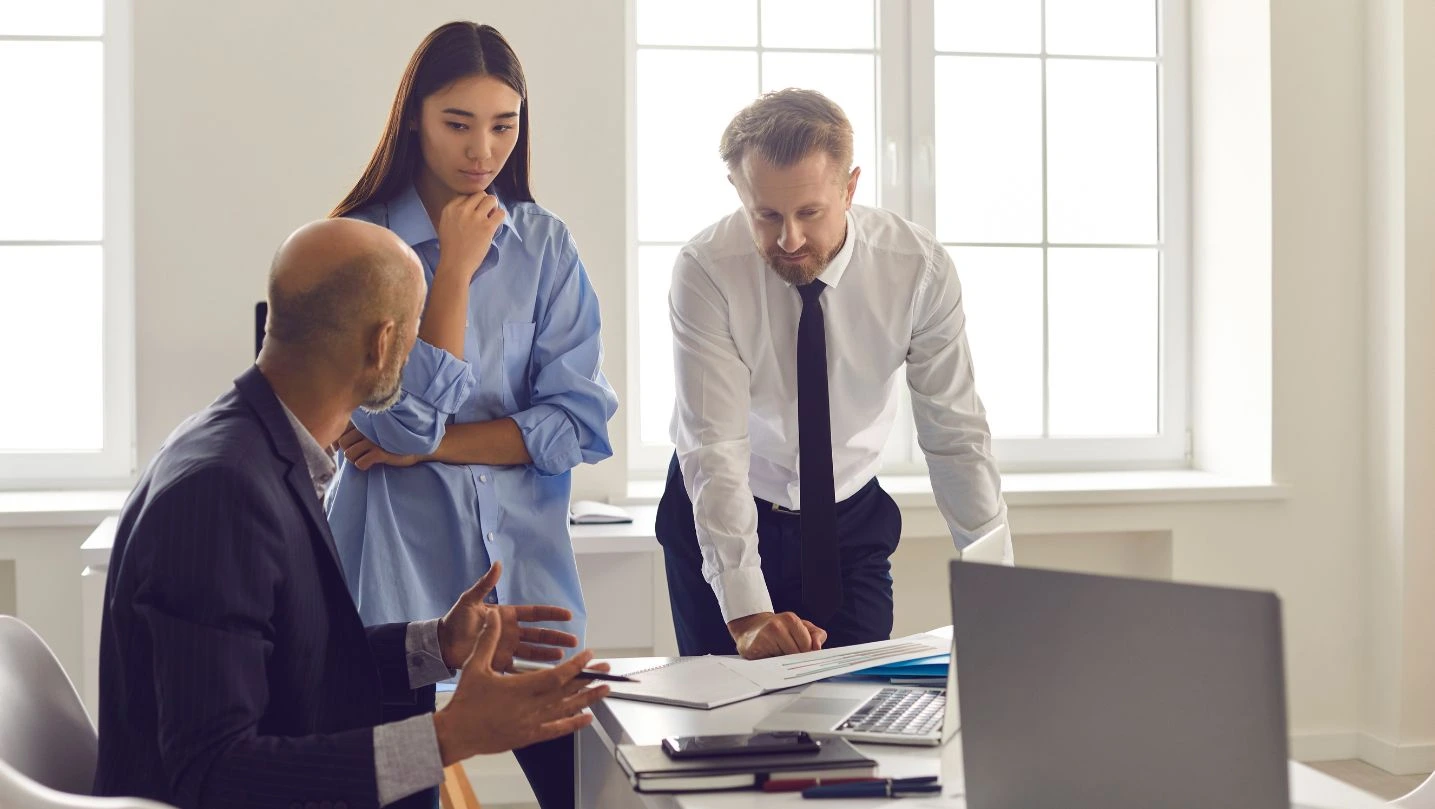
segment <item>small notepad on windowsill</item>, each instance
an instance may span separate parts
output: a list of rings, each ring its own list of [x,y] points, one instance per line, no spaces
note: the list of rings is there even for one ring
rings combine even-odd
[[[571,503],[569,519],[571,525],[616,524],[633,523],[633,517],[623,508],[609,504],[586,500],[582,500]]]

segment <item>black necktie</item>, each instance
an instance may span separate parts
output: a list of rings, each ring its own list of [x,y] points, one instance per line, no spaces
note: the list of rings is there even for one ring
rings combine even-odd
[[[836,612],[843,600],[837,534],[824,316],[819,299],[826,285],[818,279],[797,288],[803,303],[797,334],[797,370],[800,500],[801,570],[802,602],[806,618],[820,624]]]

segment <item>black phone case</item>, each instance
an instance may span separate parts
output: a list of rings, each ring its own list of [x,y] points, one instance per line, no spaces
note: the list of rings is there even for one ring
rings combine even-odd
[[[663,739],[662,747],[671,759],[680,759],[806,752],[818,752],[819,744],[804,731],[686,737],[672,737]],[[692,746],[682,746],[681,742],[686,739],[698,739],[706,743]]]

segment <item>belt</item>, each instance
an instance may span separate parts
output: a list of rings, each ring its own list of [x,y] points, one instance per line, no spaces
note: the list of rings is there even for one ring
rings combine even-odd
[[[760,508],[766,508],[779,515],[787,516],[800,517],[801,509],[789,509],[778,504],[755,497],[754,500],[758,503]],[[838,502],[839,508],[862,495],[869,490],[878,486],[877,478],[873,478],[865,484],[856,492],[847,498]]]

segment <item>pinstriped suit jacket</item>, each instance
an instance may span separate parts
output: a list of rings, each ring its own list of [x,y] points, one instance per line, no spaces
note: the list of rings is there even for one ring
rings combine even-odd
[[[378,806],[372,728],[384,720],[432,707],[433,688],[409,690],[404,654],[404,623],[364,628],[351,599],[297,439],[266,379],[253,367],[237,379],[233,389],[175,430],[144,473],[122,511],[108,574],[101,636],[99,750],[95,794],[143,796],[183,807],[274,807],[278,809],[358,809]],[[394,805],[434,806],[432,789]]]

